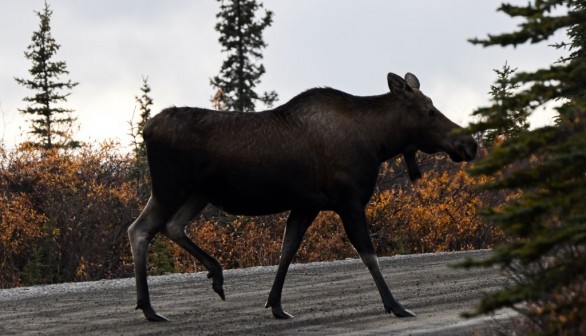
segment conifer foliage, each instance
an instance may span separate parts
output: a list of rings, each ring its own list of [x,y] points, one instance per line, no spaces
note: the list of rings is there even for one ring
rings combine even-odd
[[[523,20],[518,31],[471,41],[484,46],[501,45],[516,45],[527,42],[536,43],[548,40],[558,30],[567,31],[568,41],[555,45],[567,55],[547,68],[515,75],[512,79],[513,84],[524,88],[507,99],[511,110],[529,109],[533,111],[547,102],[558,102],[556,124],[535,129],[520,134],[495,147],[490,155],[471,170],[474,175],[491,175],[497,178],[484,186],[489,189],[514,191],[518,194],[501,206],[488,209],[484,214],[487,219],[499,225],[509,237],[509,242],[498,248],[490,259],[478,262],[469,262],[468,265],[497,265],[509,271],[513,280],[511,285],[483,299],[477,313],[487,313],[505,307],[516,309],[529,318],[531,322],[528,332],[545,335],[576,335],[586,334],[586,240],[586,3],[582,1],[556,0],[533,0],[526,6],[503,5],[498,9],[512,17],[517,17]]]
[[[497,79],[494,85],[491,86],[490,94],[492,97],[492,105],[487,107],[480,108],[473,112],[473,116],[481,117],[479,121],[471,124],[468,129],[473,133],[480,132],[484,147],[491,147],[497,142],[517,136],[529,129],[528,117],[531,111],[526,107],[521,107],[515,106],[515,101],[511,99],[515,90],[519,89],[520,84],[512,82],[512,75],[518,70],[505,63],[501,69],[494,70],[497,75]]]
[[[272,24],[273,12],[266,10],[260,18],[257,14],[264,6],[255,0],[220,0],[220,10],[217,16],[218,21],[215,28],[220,34],[219,42],[222,46],[222,51],[228,55],[222,66],[219,74],[210,80],[212,86],[221,93],[219,99],[215,98],[214,101],[220,101],[222,106],[228,110],[247,111],[254,111],[257,102],[262,102],[268,107],[272,106],[278,96],[275,91],[265,92],[261,95],[255,91],[255,87],[260,83],[260,78],[265,72],[264,66],[259,62],[262,58],[262,49],[267,46],[263,39],[263,31]]]
[[[25,108],[19,111],[30,116],[31,126],[30,134],[36,139],[30,142],[33,146],[47,149],[54,148],[75,147],[80,146],[78,142],[72,140],[72,127],[75,119],[71,114],[72,110],[57,106],[66,101],[70,93],[67,91],[79,84],[62,78],[69,73],[65,62],[52,60],[60,47],[51,34],[50,20],[53,12],[45,1],[45,6],[42,12],[35,12],[40,19],[39,30],[33,33],[32,42],[24,53],[26,58],[32,60],[32,66],[29,70],[32,79],[16,78],[17,83],[35,92],[32,96],[26,97],[22,100],[30,104]]]
[[[130,134],[135,155],[142,158],[146,159],[146,149],[142,135],[142,131],[146,123],[150,119],[151,113],[151,108],[153,104],[153,100],[150,96],[151,89],[148,83],[148,77],[143,77],[143,84],[140,89],[141,94],[134,97],[138,106],[140,114],[137,122],[131,121],[130,124],[131,127]]]
[[[148,77],[143,77],[143,83],[140,89],[140,94],[134,97],[138,106],[139,112],[139,118],[135,123],[133,115],[133,120],[129,121],[130,131],[129,135],[131,136],[135,163],[134,166],[134,171],[132,175],[136,180],[136,189],[138,194],[143,198],[147,199],[150,192],[148,165],[146,147],[143,136],[143,130],[148,120],[150,119],[152,110],[153,100],[150,95],[151,89],[148,83]]]

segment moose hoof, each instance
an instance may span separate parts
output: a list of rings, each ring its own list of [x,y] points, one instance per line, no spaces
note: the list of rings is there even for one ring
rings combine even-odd
[[[221,270],[218,272],[210,271],[207,276],[208,278],[212,278],[212,286],[214,291],[219,295],[221,299],[225,301],[225,296],[223,288],[223,280],[224,282],[223,276]]]
[[[148,307],[150,308],[144,308],[142,309],[145,316],[148,321],[155,322],[168,322],[169,320],[163,316],[156,313],[152,307]]]
[[[272,312],[273,316],[277,319],[291,319],[295,317],[281,309],[274,309],[273,307]]]
[[[400,317],[415,317],[416,315],[412,311],[407,309],[402,308],[397,310],[392,311],[395,316]]]
[[[223,286],[217,286],[213,285],[213,290],[219,295],[221,299],[225,301],[225,296],[224,291],[222,287]]]
[[[267,302],[265,306],[265,308],[267,308],[271,307],[272,313],[275,318],[280,319],[290,319],[294,318],[294,316],[288,313],[283,310],[280,304],[277,306],[273,307]]]

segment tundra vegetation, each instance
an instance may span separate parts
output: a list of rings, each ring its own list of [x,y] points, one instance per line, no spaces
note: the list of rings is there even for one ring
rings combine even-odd
[[[482,119],[470,128],[481,144],[479,164],[458,164],[445,160],[445,154],[417,156],[423,177],[413,185],[408,179],[418,176],[405,168],[415,162],[413,156],[399,157],[387,161],[380,167],[377,185],[366,209],[372,239],[378,256],[398,254],[489,248],[501,244],[492,259],[467,266],[497,265],[511,272],[513,286],[485,299],[476,313],[488,313],[503,307],[513,307],[529,318],[523,333],[574,335],[586,333],[585,315],[586,291],[584,276],[584,161],[585,135],[584,70],[584,2],[568,0],[531,0],[527,6],[502,5],[500,11],[522,20],[519,31],[472,41],[485,46],[544,42],[559,31],[566,31],[568,40],[554,46],[569,52],[558,63],[531,73],[516,73],[507,65],[497,72],[499,78],[491,90],[494,104],[475,113]],[[62,90],[52,95],[57,101],[39,101],[31,96],[23,112],[31,115],[31,140],[13,149],[0,148],[0,288],[38,284],[129,277],[134,274],[126,231],[150,196],[143,148],[135,128],[130,129],[135,140],[134,152],[115,142],[92,144],[72,141],[72,111],[54,106],[54,102],[65,102],[70,90],[78,84],[67,80],[53,83]],[[251,217],[228,215],[209,205],[188,227],[188,233],[202,249],[212,251],[223,268],[231,268],[278,264],[282,233],[288,214]],[[336,214],[328,211],[320,213],[309,230],[293,262],[308,262],[356,257]],[[155,238],[148,255],[148,274],[201,271],[203,267],[183,250],[167,240]],[[50,10],[38,13],[42,22],[25,57],[46,61],[53,74],[68,74],[64,63],[50,60],[59,47],[50,36],[49,22]],[[556,125],[528,131],[526,117],[550,101],[558,103]],[[30,79],[16,79],[19,83],[34,91],[42,90],[33,65]],[[38,34],[47,34],[50,54],[37,55]],[[219,87],[215,106],[227,109],[225,89]],[[148,100],[142,100],[141,111],[150,111]]]
[[[118,143],[108,142],[97,144],[86,144],[76,149],[47,150],[25,145],[13,150],[0,149],[0,288],[30,285],[117,278],[133,276],[132,261],[126,231],[147,201],[148,187],[136,178],[136,158]],[[410,183],[402,157],[382,164],[376,190],[366,210],[374,245],[379,256],[402,254],[489,248],[504,239],[501,231],[482,221],[477,213],[479,207],[498,203],[502,196],[477,188],[477,182],[487,181],[487,177],[470,177],[464,171],[470,164],[455,164],[439,156],[420,156],[423,177],[415,184]],[[189,235],[195,238],[202,249],[211,251],[225,269],[277,264],[286,214],[255,217],[233,216],[222,213],[211,205],[187,227]],[[322,212],[308,230],[294,262],[324,261],[357,257],[336,215],[331,212]],[[149,275],[201,271],[203,267],[179,247],[165,239],[155,238],[149,253]]]
[[[150,116],[150,88],[145,77],[137,99],[140,120],[131,123],[132,150],[118,142],[82,143],[73,140],[71,111],[54,104],[66,102],[69,92],[77,83],[67,80],[55,81],[51,87],[62,91],[43,93],[34,97],[52,97],[57,100],[39,102],[27,99],[30,107],[41,110],[43,102],[49,104],[45,121],[31,121],[31,128],[41,132],[31,134],[31,139],[12,149],[0,146],[0,288],[17,286],[133,276],[131,256],[126,231],[150,196],[149,177],[141,135],[138,131]],[[503,239],[502,232],[481,221],[476,213],[479,207],[498,203],[502,195],[480,190],[475,186],[477,181],[485,181],[484,177],[473,178],[463,173],[468,164],[450,163],[440,154],[418,157],[423,176],[417,184],[411,184],[402,157],[385,162],[379,172],[379,181],[366,210],[375,249],[378,255],[471,249],[491,247]],[[202,248],[211,251],[224,268],[277,264],[286,214],[255,217],[232,216],[208,205],[188,228],[188,232]],[[293,262],[306,262],[356,257],[355,252],[345,237],[336,214],[322,211],[309,230]],[[156,238],[150,248],[148,267],[149,274],[199,271],[203,268],[181,249],[164,239]],[[46,74],[67,75],[65,63],[52,60],[59,47],[50,34],[50,7],[45,3],[44,10],[38,13],[40,28],[33,36],[33,42],[25,56],[35,62],[40,59],[50,71]],[[241,2],[232,2],[220,9],[218,30],[227,38],[230,28],[228,18]],[[272,13],[267,10],[260,20],[251,19],[243,23],[269,27]],[[36,73],[31,72],[33,79],[18,79],[19,83],[38,91]],[[227,93],[219,92],[215,106],[225,106]],[[266,45],[256,44],[254,55]],[[63,121],[64,129],[57,127],[57,119]],[[34,54],[46,49],[49,53],[41,55]],[[229,46],[224,46],[226,54],[231,55]],[[263,8],[259,4],[253,6],[254,11]],[[34,63],[31,71],[43,65]],[[271,93],[265,96],[277,97]]]

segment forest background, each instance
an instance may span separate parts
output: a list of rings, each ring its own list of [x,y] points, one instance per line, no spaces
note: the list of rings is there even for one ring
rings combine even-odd
[[[7,287],[132,276],[132,264],[126,231],[149,197],[149,178],[141,129],[152,113],[153,96],[146,76],[137,94],[135,114],[127,126],[132,143],[130,148],[114,141],[88,143],[77,139],[75,110],[62,108],[78,84],[70,79],[66,62],[57,60],[60,46],[51,33],[51,7],[46,3],[36,14],[40,22],[24,55],[32,64],[28,76],[17,77],[16,82],[31,91],[19,110],[29,117],[28,139],[13,149],[0,148],[0,287]],[[499,230],[482,222],[476,212],[480,207],[498,202],[495,196],[479,190],[471,177],[464,173],[465,165],[453,164],[441,156],[421,156],[423,172],[428,172],[422,181],[414,185],[409,182],[401,158],[385,163],[381,169],[379,183],[368,210],[372,235],[380,255],[486,248],[503,239]],[[256,88],[265,72],[262,62],[262,52],[266,46],[262,33],[272,22],[273,13],[254,1],[221,1],[216,27],[226,59],[218,75],[209,81],[216,93],[210,104],[219,109],[254,111],[259,103],[269,107],[278,97],[274,91],[257,94]],[[251,218],[227,215],[210,206],[190,227],[192,237],[205,249],[212,252],[224,266],[229,268],[277,264],[279,256],[280,242],[286,214]],[[328,212],[321,214],[309,231],[296,261],[303,262],[339,259],[357,256],[346,240],[336,215]],[[158,238],[151,247],[149,265],[151,274],[200,270],[200,265],[169,241]]]
[[[521,326],[526,333],[571,335],[586,332],[585,300],[586,286],[582,270],[586,242],[585,209],[585,108],[584,97],[586,22],[585,3],[568,0],[536,0],[525,6],[501,5],[498,11],[523,20],[517,31],[470,40],[473,44],[506,46],[547,41],[560,30],[567,32],[567,39],[551,46],[566,51],[556,63],[534,72],[518,72],[507,63],[495,70],[496,80],[490,88],[490,105],[473,111],[476,118],[467,129],[481,144],[478,164],[451,164],[443,155],[418,156],[425,175],[417,184],[407,183],[405,168],[399,158],[384,163],[380,170],[379,183],[366,211],[378,255],[497,247],[488,260],[466,262],[465,266],[499,266],[511,276],[512,284],[483,300],[476,313],[488,313],[504,307],[514,308],[531,322]],[[30,116],[30,138],[13,149],[0,148],[0,287],[4,287],[131,276],[133,269],[125,231],[149,196],[149,177],[140,130],[149,117],[153,101],[146,76],[136,100],[140,119],[128,121],[129,136],[133,139],[130,152],[116,142],[85,143],[76,138],[74,111],[60,107],[77,83],[65,78],[69,74],[65,62],[51,60],[60,47],[50,35],[50,10],[46,2],[44,11],[37,12],[41,24],[24,56],[32,62],[28,78],[17,77],[15,82],[37,93],[23,98],[26,106],[19,111]],[[226,57],[218,76],[209,79],[216,92],[211,102],[218,109],[256,111],[256,102],[270,107],[279,97],[275,91],[260,93],[255,90],[266,70],[262,64],[263,30],[272,24],[272,13],[254,0],[221,0],[215,28],[220,34],[219,42]],[[276,264],[285,214],[260,217],[231,216],[209,206],[188,230],[203,249],[211,251],[226,268]],[[323,212],[310,229],[295,261],[302,262],[355,257],[333,213]],[[156,274],[199,270],[199,265],[170,242],[156,238],[149,256],[149,273]],[[528,119],[536,110],[545,108],[555,112],[554,124],[530,129]]]

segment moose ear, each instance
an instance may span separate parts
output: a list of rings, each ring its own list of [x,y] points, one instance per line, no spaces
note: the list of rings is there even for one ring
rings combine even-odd
[[[408,73],[405,74],[405,82],[413,89],[420,89],[420,83],[417,77],[413,74],[408,72]]]
[[[389,88],[391,92],[403,98],[410,97],[413,92],[411,88],[405,80],[401,77],[393,73],[388,73],[387,78]]]

